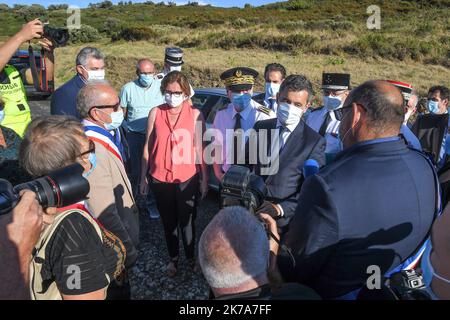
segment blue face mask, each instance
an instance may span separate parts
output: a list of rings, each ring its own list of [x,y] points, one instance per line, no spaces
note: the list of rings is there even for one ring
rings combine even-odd
[[[140,74],[139,77],[139,81],[142,86],[147,87],[151,86],[154,80],[154,77],[151,75],[144,74]]]
[[[323,98],[324,106],[329,110],[335,110],[342,106],[342,99],[339,97],[328,96],[324,96]]]
[[[123,111],[119,110],[120,111],[114,112],[110,114],[112,121],[111,123],[105,123],[105,128],[108,130],[114,130],[120,127],[124,119],[124,116]]]
[[[92,173],[96,166],[96,154],[92,152],[89,155],[89,161],[91,164],[91,168],[88,172],[83,174],[82,176],[85,178],[86,178]]]
[[[5,114],[4,110],[0,110],[0,124],[2,122],[5,116]]]
[[[430,113],[436,114],[439,113],[439,103],[435,101],[431,100],[429,100],[427,106],[428,109]]]
[[[236,111],[240,112],[246,109],[250,104],[252,98],[251,94],[247,93],[243,93],[241,94],[237,93],[233,93],[232,96],[232,102],[235,107]]]

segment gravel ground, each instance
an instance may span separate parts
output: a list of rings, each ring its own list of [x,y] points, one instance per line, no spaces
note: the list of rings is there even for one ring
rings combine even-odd
[[[185,299],[189,300],[202,299],[208,298],[209,290],[207,285],[200,271],[194,273],[190,267],[186,264],[182,245],[180,242],[180,259],[178,274],[173,278],[169,278],[166,274],[166,267],[169,262],[169,258],[164,238],[164,233],[161,220],[151,220],[147,215],[141,214],[140,219],[140,239],[139,254],[137,262],[135,266],[130,273],[130,279],[132,299],[143,300],[141,299],[164,300]],[[216,192],[211,191],[206,199],[202,201],[198,210],[196,222],[197,238],[197,242],[203,230],[218,210],[218,198]],[[30,101],[30,108],[32,112],[32,117],[49,115],[50,105],[49,100],[43,101]],[[141,202],[139,199],[138,203],[141,207]]]
[[[164,234],[161,220],[151,220],[148,216],[141,214],[140,219],[140,239],[139,254],[136,266],[130,271],[130,280],[132,295],[132,299],[142,300],[143,299],[162,300],[189,299],[187,300],[200,299],[207,299],[209,292],[208,287],[200,271],[194,273],[185,260],[181,242],[180,243],[180,261],[177,275],[173,278],[166,276],[166,267],[169,262],[169,258],[164,238]],[[206,199],[202,201],[198,210],[196,222],[197,242],[199,240],[201,233],[218,210],[217,192],[211,191]]]

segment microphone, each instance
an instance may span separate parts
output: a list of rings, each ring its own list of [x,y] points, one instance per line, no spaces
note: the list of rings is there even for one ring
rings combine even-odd
[[[319,167],[320,167],[317,161],[313,159],[308,159],[304,162],[303,169],[303,175],[305,179],[315,174],[319,171]]]

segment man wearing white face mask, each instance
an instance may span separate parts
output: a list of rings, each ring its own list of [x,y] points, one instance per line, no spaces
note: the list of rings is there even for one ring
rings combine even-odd
[[[450,123],[450,119],[448,111],[450,92],[448,88],[444,86],[434,86],[429,89],[427,107],[429,114],[420,115],[416,120],[412,128],[412,132],[417,136],[422,146],[423,151],[431,155],[438,169],[442,168],[448,164],[450,159],[446,151],[446,147],[449,143],[450,136],[448,130]]]
[[[350,91],[350,74],[338,73],[323,73],[322,78],[323,101],[324,105],[320,108],[314,110],[308,115],[307,123],[310,127],[324,137],[325,137],[327,143],[326,148],[326,159],[327,164],[332,162],[336,154],[342,150],[341,142],[338,137],[339,126],[340,122],[336,119],[334,111],[342,107]]]
[[[123,111],[117,93],[106,81],[90,81],[80,90],[77,99],[77,108],[82,120],[85,132],[89,139],[95,143],[96,159],[96,169],[87,177],[91,186],[90,194],[102,196],[91,196],[88,203],[92,213],[107,229],[115,234],[123,242],[126,249],[126,258],[125,265],[128,270],[133,266],[137,258],[138,253],[136,248],[139,242],[139,212],[134,200],[131,184],[125,170],[122,139],[119,129],[124,119]]]
[[[51,115],[70,115],[82,120],[77,110],[76,101],[77,95],[81,88],[83,88],[88,81],[99,80],[104,80],[105,76],[105,61],[104,63],[105,55],[99,50],[92,47],[84,47],[78,54],[76,58],[76,75],[70,80],[57,89],[53,94],[51,100]]]
[[[165,50],[164,67],[163,72],[156,75],[156,79],[161,81],[168,74],[173,71],[182,72],[182,66],[184,63],[183,58],[183,54],[184,54],[182,49],[177,47],[167,47]],[[195,91],[190,84],[190,98],[194,97]]]
[[[285,67],[280,64],[276,63],[271,63],[266,66],[264,74],[265,80],[265,96],[264,105],[269,108],[275,112],[277,111],[278,104],[277,103],[277,95],[280,89],[280,87],[285,78],[287,73]]]
[[[245,152],[244,148],[249,132],[257,121],[276,117],[276,114],[268,108],[263,106],[252,100],[253,88],[258,72],[253,69],[245,67],[236,67],[228,70],[222,73],[220,77],[225,84],[228,97],[231,102],[226,108],[217,112],[212,126],[220,132],[221,139],[216,138],[213,142],[221,157],[216,157],[213,166],[215,174],[218,180],[221,181],[224,174],[229,168],[231,164],[245,164]],[[235,134],[243,131],[243,135]]]
[[[266,213],[276,219],[278,228],[286,229],[298,203],[298,197],[305,177],[302,169],[306,160],[310,159],[316,161],[319,168],[325,164],[325,139],[304,123],[303,115],[310,106],[313,98],[313,89],[309,80],[304,75],[289,75],[282,84],[278,96],[277,118],[258,121],[254,127],[254,135],[249,138],[246,150],[246,160],[251,158],[249,143],[261,146],[259,139],[265,136],[258,134],[264,129],[267,133],[267,149],[270,155],[271,164],[264,164],[263,159],[258,158],[257,164],[253,166],[247,162],[254,170],[256,174],[262,176],[265,181],[268,191],[268,196],[262,207],[257,210],[258,213]],[[268,174],[264,173],[265,167],[271,166],[278,160],[278,164],[274,171]],[[276,151],[277,138],[279,138],[279,147]],[[257,155],[261,154],[258,149]]]

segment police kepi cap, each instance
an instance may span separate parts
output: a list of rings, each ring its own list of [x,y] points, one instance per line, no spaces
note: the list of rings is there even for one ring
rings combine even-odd
[[[253,69],[245,67],[236,67],[238,68],[233,68],[226,71],[221,74],[220,78],[224,83],[227,89],[234,91],[243,91],[250,90],[253,86],[255,84],[255,80],[258,76],[258,72]]]
[[[323,73],[322,78],[322,89],[337,90],[346,90],[350,89],[350,74],[342,73]]]
[[[173,66],[178,66],[184,64],[183,59],[183,52],[181,48],[175,47],[169,47],[165,49],[165,62]]]

